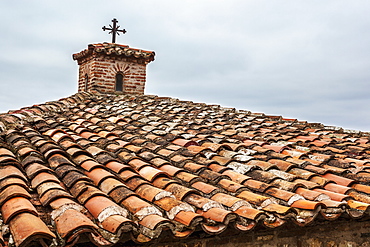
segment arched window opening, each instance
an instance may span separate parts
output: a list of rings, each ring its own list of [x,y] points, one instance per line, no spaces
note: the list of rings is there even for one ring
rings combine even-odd
[[[88,79],[88,75],[86,72],[85,77],[85,89],[86,93],[88,89],[88,83],[89,77]]]
[[[117,73],[116,76],[115,90],[118,91],[123,91],[123,81],[124,77],[122,73]]]

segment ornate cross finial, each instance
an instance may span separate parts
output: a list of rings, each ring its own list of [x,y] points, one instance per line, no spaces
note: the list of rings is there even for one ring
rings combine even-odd
[[[118,22],[115,18],[112,20],[113,24],[113,28],[112,25],[109,25],[110,28],[108,28],[105,26],[102,27],[103,31],[109,30],[110,31],[109,34],[112,34],[112,43],[115,43],[116,39],[116,34],[120,35],[119,32],[122,32],[124,35],[126,32],[126,30],[125,29],[121,30],[119,30],[120,25],[119,27],[117,24]]]

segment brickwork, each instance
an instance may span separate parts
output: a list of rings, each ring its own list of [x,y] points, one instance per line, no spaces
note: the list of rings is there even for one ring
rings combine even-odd
[[[146,65],[154,59],[154,52],[146,52],[144,58],[142,51],[130,48],[127,46],[113,44],[114,51],[125,51],[118,53],[112,52],[107,49],[102,52],[98,49],[92,48],[90,44],[89,49],[74,55],[73,59],[77,60],[79,67],[78,92],[88,91],[89,92],[112,93],[137,94],[144,94],[146,78]],[[122,91],[116,90],[116,76],[118,73],[123,75],[123,82]],[[153,55],[151,56],[147,56],[148,53]]]

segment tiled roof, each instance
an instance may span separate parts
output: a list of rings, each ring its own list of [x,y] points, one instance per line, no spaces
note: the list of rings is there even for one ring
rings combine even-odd
[[[113,43],[99,43],[97,44],[92,44],[88,45],[88,49],[86,49],[78,53],[74,54],[73,55],[73,59],[76,60],[80,60],[87,57],[91,56],[93,54],[99,54],[99,53],[112,56],[130,57],[135,58],[140,58],[150,62],[154,60],[155,52],[153,51],[147,51],[139,49],[134,48],[130,48],[128,45],[124,45]]]
[[[30,107],[0,115],[0,203],[2,219],[0,247],[12,241],[17,246],[28,246],[33,243],[71,246],[79,242],[90,242],[98,246],[109,246],[115,243],[149,243],[165,239],[191,237],[200,232],[209,236],[221,234],[226,229],[234,228],[240,232],[257,231],[260,227],[275,228],[293,223],[300,227],[319,221],[334,221],[341,216],[360,220],[369,215],[370,197],[370,151],[369,134],[295,120],[210,105],[154,96],[110,95],[94,95],[86,93],[80,93],[64,99]]]

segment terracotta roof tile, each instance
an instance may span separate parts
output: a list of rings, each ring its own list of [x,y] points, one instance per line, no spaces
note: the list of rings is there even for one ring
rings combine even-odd
[[[45,223],[38,217],[33,214],[26,212],[16,215],[9,223],[9,227],[11,232],[14,239],[15,244],[22,247],[31,245],[36,243],[38,245],[46,244],[46,245],[50,244],[55,237],[55,234],[51,232]]]
[[[96,235],[98,227],[87,217],[79,211],[70,206],[70,208],[65,208],[67,209],[59,212],[55,212],[55,219],[56,229],[59,235],[63,238],[67,240],[67,243],[72,243],[77,242],[82,234],[88,235],[92,233]]]
[[[258,231],[263,227],[274,228],[292,222],[300,226],[326,220],[334,221],[340,217],[364,218],[368,216],[370,201],[370,149],[368,133],[346,131],[338,128],[288,119],[215,106],[147,95],[93,95],[86,93],[80,93],[64,99],[27,108],[17,112],[0,115],[0,122],[5,129],[4,135],[0,136],[0,206],[4,224],[9,226],[12,237],[18,246],[47,245],[51,242],[70,245],[86,242],[99,246],[109,246],[117,243],[145,243],[160,239],[189,237],[195,232],[203,234],[218,235],[234,228],[240,231]],[[9,235],[3,235],[0,244],[9,240]]]
[[[38,213],[36,209],[29,200],[23,197],[16,197],[9,199],[2,205],[1,209],[1,213],[3,217],[4,224],[8,224],[11,219],[17,215],[26,212],[33,214],[37,216],[38,216]]]

